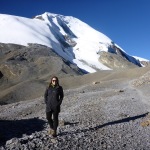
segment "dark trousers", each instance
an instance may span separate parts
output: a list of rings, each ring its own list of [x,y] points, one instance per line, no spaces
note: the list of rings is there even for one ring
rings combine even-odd
[[[50,112],[46,112],[46,117],[50,126],[50,128],[51,128],[56,131],[58,126],[58,118],[59,112],[51,111]],[[53,114],[53,118],[52,120],[52,116]]]

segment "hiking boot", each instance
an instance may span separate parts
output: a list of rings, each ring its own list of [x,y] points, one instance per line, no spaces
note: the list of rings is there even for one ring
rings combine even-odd
[[[56,130],[52,130],[54,131],[52,134],[53,137],[57,137],[57,131]]]

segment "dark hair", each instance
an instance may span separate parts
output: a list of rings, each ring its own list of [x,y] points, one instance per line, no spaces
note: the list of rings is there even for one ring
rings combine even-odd
[[[58,77],[54,76],[51,78],[51,81],[49,85],[49,88],[51,86],[53,78],[54,78],[58,81],[56,82],[59,87],[59,81]]]

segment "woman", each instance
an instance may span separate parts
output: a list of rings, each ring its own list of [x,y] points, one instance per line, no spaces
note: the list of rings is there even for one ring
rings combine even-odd
[[[60,106],[62,102],[64,96],[63,92],[63,88],[59,85],[59,81],[57,77],[55,76],[51,78],[51,81],[48,88],[46,89],[44,97],[46,105],[46,117],[50,126],[51,130],[50,129],[50,133],[52,133],[52,136],[55,137],[57,136],[58,119],[58,116],[60,112]],[[52,116],[53,114],[53,118],[52,120]]]

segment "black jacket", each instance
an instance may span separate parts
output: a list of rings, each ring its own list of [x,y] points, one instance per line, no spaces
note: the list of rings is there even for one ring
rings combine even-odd
[[[62,102],[64,96],[63,92],[63,88],[60,86],[54,86],[56,87],[51,86],[47,88],[44,95],[44,99],[46,104],[46,112],[53,111],[61,112],[60,111],[60,106]]]

